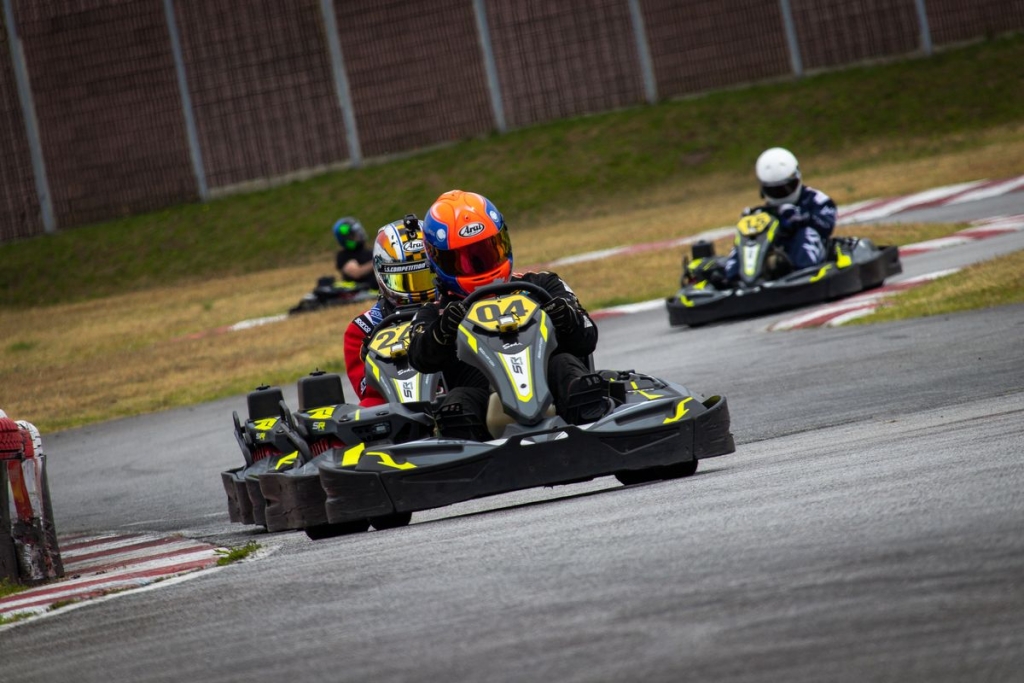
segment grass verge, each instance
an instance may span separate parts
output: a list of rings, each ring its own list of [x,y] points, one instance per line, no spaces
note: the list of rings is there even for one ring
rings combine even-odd
[[[908,318],[950,314],[957,312],[1024,302],[1024,250],[970,266],[950,276],[927,283],[887,299],[886,304],[870,316],[853,320],[848,324],[864,324],[897,320]]]

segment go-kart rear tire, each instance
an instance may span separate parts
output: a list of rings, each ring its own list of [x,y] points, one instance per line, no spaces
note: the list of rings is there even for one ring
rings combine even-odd
[[[668,480],[692,476],[697,470],[699,461],[695,459],[690,461],[678,464],[651,468],[643,470],[634,470],[617,472],[615,476],[622,484],[626,486],[660,480]]]
[[[370,519],[370,524],[374,529],[378,531],[403,527],[409,525],[412,515],[411,511],[402,513],[395,513],[388,515],[376,517]]]
[[[358,521],[330,524],[324,524],[305,528],[306,536],[312,540],[320,540],[345,535],[364,532],[369,529],[369,520],[359,520]]]

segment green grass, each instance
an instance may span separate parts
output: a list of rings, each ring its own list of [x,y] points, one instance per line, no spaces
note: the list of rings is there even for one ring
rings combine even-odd
[[[0,614],[0,626],[2,626],[20,621],[31,618],[35,614],[28,612],[16,612],[8,615]]]
[[[9,579],[0,579],[0,598],[4,598],[17,593],[27,590],[29,586],[8,580]]]
[[[217,561],[217,566],[225,566],[243,559],[255,552],[261,547],[258,543],[251,541],[244,546],[228,549],[219,549],[215,552],[221,556]]]
[[[960,144],[969,149],[975,136],[992,127],[1020,122],[1024,108],[1024,36],[1011,36],[919,59],[824,74],[795,81],[720,92],[699,97],[569,120],[464,142],[387,163],[338,172],[260,192],[172,208],[0,246],[0,284],[4,305],[20,308],[92,299],[116,293],[328,260],[334,247],[328,228],[338,215],[355,214],[371,228],[413,211],[422,215],[435,197],[444,190],[462,186],[489,195],[520,232],[570,216],[597,216],[636,206],[645,191],[718,173],[749,179],[752,161],[765,146],[782,145],[823,157],[842,156],[849,172],[885,161],[930,156],[928,138],[944,138],[943,151]]]
[[[1018,251],[970,266],[954,274],[923,284],[885,300],[885,304],[872,315],[852,320],[849,324],[869,324],[911,318],[950,314],[958,312],[1014,304],[1024,303],[1024,251]]]

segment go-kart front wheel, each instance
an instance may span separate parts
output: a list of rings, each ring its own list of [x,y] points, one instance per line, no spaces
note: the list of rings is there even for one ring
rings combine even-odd
[[[376,531],[398,528],[406,526],[411,522],[412,512],[402,512],[376,517],[370,519],[370,524]]]
[[[617,472],[615,476],[622,484],[626,486],[660,480],[668,480],[692,476],[697,470],[699,461],[695,459],[687,462],[641,470],[633,470]]]
[[[312,540],[320,540],[345,535],[364,532],[369,529],[369,520],[358,520],[353,522],[333,523],[323,524],[305,528],[306,535]]]

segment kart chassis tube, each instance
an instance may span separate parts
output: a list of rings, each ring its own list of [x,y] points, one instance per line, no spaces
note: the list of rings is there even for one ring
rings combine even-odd
[[[705,412],[692,419],[655,429],[619,430],[587,430],[569,425],[547,433],[564,432],[565,438],[526,444],[538,433],[517,435],[478,454],[440,464],[393,471],[366,471],[328,466],[320,466],[320,480],[327,497],[325,506],[329,522],[335,524],[396,513],[426,510],[485,496],[536,487],[573,483],[628,470],[639,470],[683,463],[733,452],[735,448],[729,429],[729,414],[725,399],[721,398]],[[470,452],[489,445],[475,442],[437,441],[437,449],[456,450],[463,447]]]

